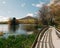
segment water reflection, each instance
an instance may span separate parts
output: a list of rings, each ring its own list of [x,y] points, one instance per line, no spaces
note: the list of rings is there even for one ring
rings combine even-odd
[[[26,24],[22,26],[23,29],[27,31],[31,31],[35,30],[35,24]]]
[[[16,30],[14,33],[18,33],[19,31],[20,34],[24,32],[28,32],[36,30],[35,28],[35,24],[19,24],[18,26],[20,27],[17,29]],[[10,29],[8,24],[0,24],[0,32],[6,33],[10,33]]]
[[[12,35],[16,35],[14,36],[22,34],[26,35],[30,34],[35,33],[37,34],[38,30],[35,28],[36,24],[19,24],[14,27],[18,27],[17,26],[19,27],[15,30],[14,28],[13,30],[11,25],[10,27],[12,28],[9,28],[9,25],[7,24],[0,24],[0,33],[2,31],[4,33],[3,37],[6,38],[10,35],[11,36]],[[12,32],[10,31],[16,31],[14,32],[10,33]]]
[[[10,32],[14,32],[19,28],[19,24],[18,19],[17,21],[15,17],[9,21],[9,28]]]

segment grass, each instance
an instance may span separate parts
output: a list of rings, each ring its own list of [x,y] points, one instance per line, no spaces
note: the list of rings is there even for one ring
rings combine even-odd
[[[6,39],[2,38],[0,38],[0,48],[31,48],[32,43],[33,43],[36,36],[35,34],[33,34],[29,35],[25,36],[27,35],[19,35],[15,37],[16,36],[10,36]]]

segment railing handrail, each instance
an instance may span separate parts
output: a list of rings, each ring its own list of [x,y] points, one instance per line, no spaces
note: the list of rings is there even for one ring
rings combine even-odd
[[[31,47],[31,48],[35,48],[38,38],[41,32],[44,32],[48,29],[48,26],[44,27],[40,30],[40,32],[38,32],[38,33]]]
[[[56,28],[56,30],[60,32],[60,30]]]

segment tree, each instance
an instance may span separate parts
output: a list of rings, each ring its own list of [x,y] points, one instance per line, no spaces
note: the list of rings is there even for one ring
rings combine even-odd
[[[58,25],[60,21],[60,7],[59,2],[60,0],[56,0],[57,2],[50,5],[51,12],[50,10],[50,12],[52,17],[51,17],[53,22],[55,22],[53,23]]]
[[[9,27],[10,31],[14,31],[15,32],[19,27],[19,22],[15,17],[9,21]]]
[[[40,11],[39,15],[43,24],[46,25],[48,25],[48,21],[50,17],[49,13],[49,9],[48,6],[44,5],[42,6],[44,7],[40,8],[39,13]]]

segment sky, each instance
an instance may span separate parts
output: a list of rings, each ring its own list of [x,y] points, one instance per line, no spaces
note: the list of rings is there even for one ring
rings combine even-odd
[[[0,17],[1,19],[0,20],[2,20],[6,18],[11,18],[9,17],[13,18],[11,17],[22,18],[30,15],[33,16],[37,13],[40,8],[41,6],[42,8],[42,4],[47,4],[51,1],[49,0],[0,0]]]

